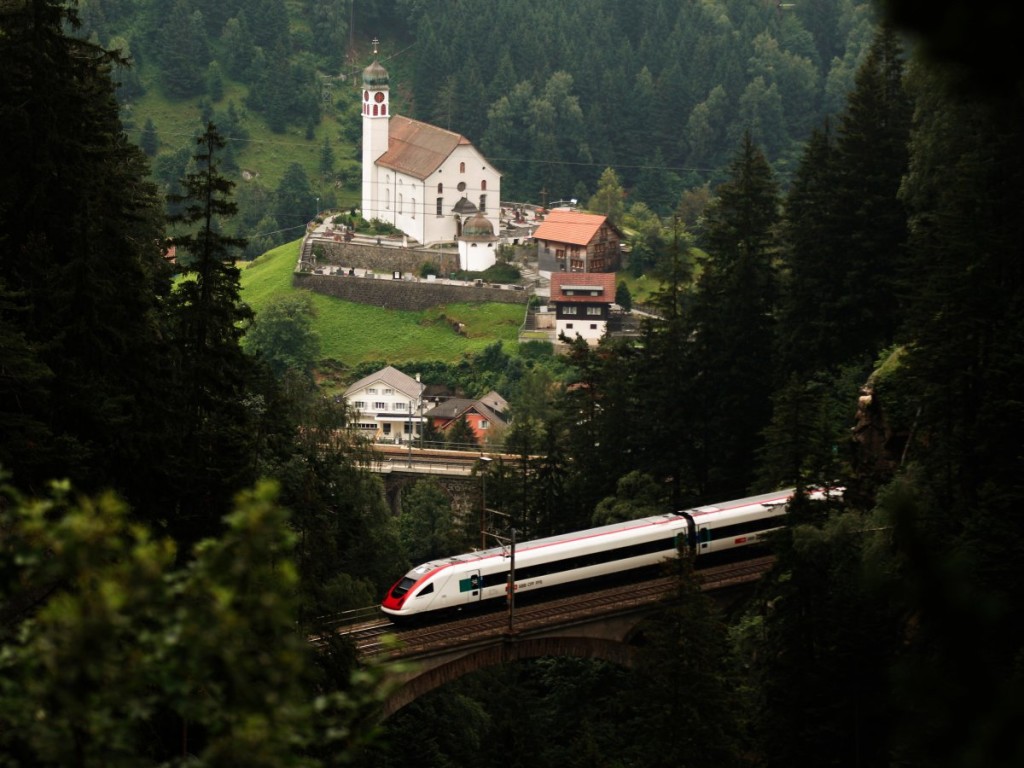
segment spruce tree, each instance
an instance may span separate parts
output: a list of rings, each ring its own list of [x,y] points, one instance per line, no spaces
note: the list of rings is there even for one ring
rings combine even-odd
[[[693,343],[687,346],[699,376],[692,393],[697,442],[702,447],[694,475],[701,495],[727,499],[741,495],[752,483],[756,452],[760,445],[760,433],[770,416],[770,374],[773,368],[774,315],[777,291],[774,260],[777,252],[776,227],[779,215],[778,189],[767,161],[748,133],[730,168],[730,179],[721,185],[707,211],[703,246],[707,252],[692,309]]]
[[[220,234],[221,218],[235,214],[236,206],[228,197],[234,184],[219,174],[219,155],[225,143],[211,122],[196,140],[195,168],[182,179],[183,194],[174,198],[184,209],[170,220],[181,232],[174,237],[182,277],[170,299],[176,357],[175,383],[179,400],[177,455],[169,470],[177,499],[174,523],[176,537],[187,539],[214,531],[233,494],[254,477],[253,440],[256,435],[256,419],[260,414],[259,401],[247,398],[251,393],[247,386],[255,368],[239,344],[252,315],[239,296],[239,271],[234,262],[246,241]]]
[[[161,257],[163,234],[160,203],[150,182],[144,154],[124,135],[110,73],[119,56],[71,35],[78,26],[74,8],[51,0],[32,0],[5,8],[0,45],[0,125],[6,156],[0,167],[0,228],[5,256],[0,260],[0,287],[4,292],[2,316],[5,355],[19,372],[4,381],[9,388],[1,409],[33,428],[36,438],[4,457],[20,485],[36,485],[54,477],[71,477],[85,492],[114,486],[136,501],[137,484],[157,458],[162,422],[160,402],[168,357],[158,302],[169,288],[168,273]]]
[[[898,34],[890,26],[881,27],[856,77],[855,89],[849,96],[847,109],[840,118],[836,146],[833,231],[826,243],[841,241],[840,260],[832,264],[833,280],[840,284],[830,331],[831,343],[851,357],[860,353],[873,360],[879,350],[892,342],[904,311],[905,282],[914,278],[908,273],[906,252],[907,214],[897,194],[907,169],[912,103],[903,83],[904,55]]]

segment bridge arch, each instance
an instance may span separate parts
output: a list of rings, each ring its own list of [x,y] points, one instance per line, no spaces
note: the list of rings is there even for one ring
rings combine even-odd
[[[606,661],[628,669],[634,668],[639,649],[628,641],[635,636],[636,621],[625,632],[615,636],[569,635],[542,635],[527,637],[506,634],[496,641],[482,644],[472,649],[419,660],[415,659],[402,662],[412,667],[392,678],[399,683],[397,689],[384,701],[381,716],[386,719],[418,698],[467,674],[507,663],[545,657],[571,657]]]

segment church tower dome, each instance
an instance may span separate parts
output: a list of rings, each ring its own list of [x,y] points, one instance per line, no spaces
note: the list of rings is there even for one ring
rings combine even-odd
[[[481,213],[477,212],[463,223],[461,237],[465,239],[494,239],[494,230],[493,225],[489,219]]]
[[[362,72],[362,79],[364,86],[378,87],[381,86],[388,86],[389,82],[389,76],[387,71],[376,59]]]

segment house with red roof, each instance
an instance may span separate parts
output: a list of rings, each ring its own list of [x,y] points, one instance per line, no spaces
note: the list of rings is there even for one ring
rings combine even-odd
[[[500,232],[500,195],[501,175],[466,137],[448,130],[390,112],[389,74],[376,59],[362,74],[362,214],[366,220],[378,219],[392,224],[411,238],[423,244],[452,242],[462,234],[463,224],[475,215],[482,215],[491,223],[493,232]]]
[[[580,272],[588,273],[614,272],[619,268],[622,233],[603,215],[567,210],[555,210],[550,212],[532,235],[538,247],[538,260],[544,262],[554,258],[555,271],[574,273]]]
[[[488,394],[489,404],[484,399],[474,400],[463,398],[450,398],[430,409],[424,415],[424,419],[429,420],[439,432],[447,432],[459,419],[464,419],[471,429],[479,445],[486,445],[492,442],[492,436],[496,434],[498,439],[507,423],[501,411],[494,407],[498,402],[505,403],[504,399],[494,391]]]
[[[606,333],[616,289],[616,275],[612,273],[552,273],[550,281],[550,303],[555,307],[555,332],[557,338],[564,334],[569,340],[579,335],[590,344],[596,344]]]

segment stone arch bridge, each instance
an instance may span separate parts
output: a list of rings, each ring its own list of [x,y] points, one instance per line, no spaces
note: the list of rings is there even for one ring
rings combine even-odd
[[[671,579],[661,579],[613,588],[608,590],[522,606],[509,613],[500,611],[447,623],[397,632],[399,650],[381,650],[380,645],[360,651],[364,659],[384,654],[383,664],[396,688],[383,704],[382,715],[385,719],[419,697],[472,672],[501,664],[548,656],[563,656],[604,660],[631,669],[643,644],[643,621],[656,611],[664,610],[666,596],[671,593]],[[726,612],[751,595],[755,584],[771,566],[774,558],[765,557],[700,572],[701,587]]]

